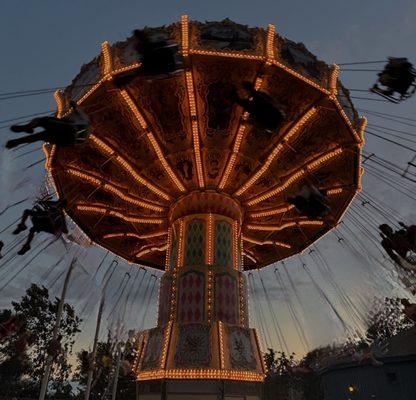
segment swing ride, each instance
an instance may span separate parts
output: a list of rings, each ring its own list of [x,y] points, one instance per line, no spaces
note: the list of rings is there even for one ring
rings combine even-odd
[[[56,231],[32,226],[27,242],[18,254],[28,252],[35,232],[66,233],[65,219],[80,232],[70,229],[67,238],[86,246],[94,244],[135,265],[161,271],[157,327],[139,332],[136,342],[136,360],[133,366],[143,396],[167,392],[166,383],[196,397],[194,381],[208,393],[218,393],[217,380],[234,385],[232,392],[260,398],[260,384],[267,374],[256,330],[249,327],[248,294],[256,302],[257,291],[254,276],[256,270],[281,346],[289,353],[260,270],[275,263],[274,274],[279,287],[284,288],[283,269],[296,296],[296,284],[292,281],[284,260],[297,255],[308,278],[350,335],[352,331],[316,281],[303,258],[307,254],[338,294],[342,306],[351,311],[351,321],[362,323],[362,316],[344,290],[337,285],[325,259],[314,244],[332,230],[340,246],[349,247],[358,258],[367,250],[350,226],[360,229],[371,242],[379,244],[397,270],[397,276],[410,292],[416,294],[416,226],[403,224],[399,213],[360,189],[364,163],[370,175],[413,198],[409,187],[380,172],[382,167],[414,183],[414,158],[405,170],[373,153],[363,155],[364,132],[396,144],[379,125],[367,125],[366,117],[359,117],[348,89],[338,79],[339,67],[321,62],[300,43],[295,43],[277,34],[272,24],[266,29],[245,26],[229,20],[200,23],[183,16],[178,24],[135,31],[129,39],[112,45],[104,41],[100,55],[82,68],[69,87],[56,91],[57,117],[46,117],[50,125],[63,123],[72,136],[69,144],[53,130],[10,141],[17,145],[43,138],[48,182],[55,189],[65,230]],[[414,93],[415,72],[406,58],[390,58],[371,91],[397,104]],[[77,108],[89,118],[79,129],[85,134],[78,138],[79,131],[68,126]],[[146,311],[141,314],[143,326],[158,278],[151,274],[146,289]],[[292,305],[288,308],[303,346],[308,347],[308,340]],[[110,313],[116,312],[131,277],[128,272],[116,292],[122,291]],[[13,131],[31,133],[39,118],[26,125],[12,127]],[[25,212],[14,233],[27,229],[24,222],[36,207]],[[267,346],[271,336],[263,326],[259,328]],[[261,306],[254,304],[256,321],[261,323]],[[362,206],[351,203],[357,194]],[[375,239],[368,226],[379,231]],[[45,222],[50,225],[50,215],[44,212]],[[371,254],[371,261],[386,267]],[[285,303],[290,304],[288,293],[284,291]],[[369,111],[370,116],[378,117],[377,112]],[[410,151],[410,145],[398,144]]]
[[[360,158],[366,119],[358,117],[346,90],[338,80],[338,67],[318,60],[303,46],[280,37],[271,24],[267,30],[240,25],[228,20],[208,23],[190,22],[185,15],[180,24],[144,30],[151,40],[176,43],[182,69],[162,76],[141,75],[133,37],[113,45],[103,42],[101,55],[85,66],[69,87],[56,93],[59,118],[70,114],[69,101],[76,101],[91,118],[90,137],[85,145],[70,147],[45,145],[46,165],[59,197],[67,200],[66,213],[92,241],[128,261],[165,271],[160,288],[158,327],[141,333],[138,342],[138,354],[135,370],[140,381],[164,379],[219,379],[258,382],[263,380],[265,372],[256,332],[248,327],[247,284],[243,271],[266,266],[301,252],[336,226],[360,187],[361,173]],[[282,120],[266,129],[258,123],[261,118],[256,102],[258,97],[267,107],[269,98],[277,99],[281,107]],[[251,92],[252,101],[234,100],[244,86]],[[134,75],[123,80],[126,73]]]

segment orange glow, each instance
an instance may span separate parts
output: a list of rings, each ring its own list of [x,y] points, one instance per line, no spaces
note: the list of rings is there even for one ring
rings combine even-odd
[[[142,114],[141,114],[133,100],[130,96],[126,90],[121,90],[120,93],[125,102],[139,123],[141,127],[146,133],[146,135],[154,150],[160,162],[170,178],[180,191],[183,192],[186,190],[184,186],[173,171],[171,167],[167,161],[162,151],[160,146],[153,133],[150,129]]]
[[[172,329],[173,322],[171,321],[170,320],[165,330],[164,340],[162,354],[161,360],[160,367],[162,370],[166,368],[167,357],[167,353]]]
[[[139,183],[140,183],[161,197],[167,200],[170,200],[170,196],[166,193],[159,189],[139,174],[137,172],[128,162],[113,149],[107,144],[94,135],[90,135],[90,142],[97,146],[103,153],[110,157],[113,157],[113,161],[117,163],[121,167],[135,179]]]
[[[200,188],[205,187],[201,156],[199,128],[198,124],[197,115],[196,104],[194,90],[194,85],[192,72],[189,70],[185,72],[186,81],[186,85],[191,119],[191,123],[193,142],[194,154],[198,179],[198,183]]]
[[[141,63],[140,62],[136,62],[136,63],[123,67],[116,69],[112,71],[112,75],[114,75],[125,72],[139,68],[141,65]]]
[[[235,52],[225,52],[194,49],[188,52],[192,55],[202,55],[219,57],[234,58],[241,59],[254,60],[265,61],[265,57],[264,56],[252,55],[243,53]]]
[[[238,234],[239,236],[238,227],[238,221],[233,221],[233,253],[234,265],[234,269],[238,270],[239,269],[238,260],[238,250],[239,252],[238,243]]]
[[[107,234],[103,236],[104,239],[119,238],[121,237],[126,238],[131,238],[144,239],[157,237],[167,235],[167,231],[155,231],[157,232],[153,232],[146,234],[138,234],[133,232],[119,233],[113,233]]]
[[[277,207],[279,208],[270,209],[262,211],[250,213],[250,217],[255,218],[260,218],[273,215],[281,214],[289,211],[295,207],[294,205],[287,205],[289,206]]]
[[[365,131],[367,126],[367,122],[368,122],[366,117],[365,116],[361,116],[361,122],[360,126],[359,135],[361,138],[364,145],[364,141]]]
[[[321,156],[314,161],[311,162],[292,174],[283,184],[263,193],[263,194],[254,197],[246,203],[250,206],[257,204],[285,190],[292,184],[297,181],[306,174],[307,171],[312,171],[322,165],[326,163],[333,158],[339,155],[343,152],[343,148],[338,148]]]
[[[341,193],[345,190],[342,188],[336,188],[328,190],[326,194],[329,196],[334,195],[336,195]]]
[[[212,301],[212,281],[213,275],[212,271],[210,267],[208,267],[208,276],[207,295],[207,317],[208,323],[211,323],[211,319]]]
[[[110,46],[108,41],[106,41],[102,43],[101,47],[102,49],[103,63],[102,73],[106,79],[111,78],[112,66],[112,62],[111,51]]]
[[[225,363],[224,361],[225,357],[224,350],[224,345],[223,330],[223,326],[221,321],[218,321],[218,330],[220,349],[220,367],[223,371],[225,367]]]
[[[343,148],[338,148],[332,151],[331,151],[324,155],[320,157],[316,160],[307,165],[306,168],[310,171],[312,171],[316,169],[323,164],[324,164],[331,159],[339,155],[343,152]]]
[[[166,243],[165,245],[157,247],[158,246],[154,246],[146,248],[136,253],[136,257],[139,258],[146,254],[151,253],[157,251],[159,252],[166,251],[167,247]]]
[[[108,183],[101,177],[95,177],[91,175],[69,167],[66,171],[67,173],[80,179],[103,190],[111,193],[117,196],[121,199],[132,204],[148,209],[159,212],[163,212],[165,209],[162,207],[146,201],[138,199],[135,197],[124,193],[121,189],[110,183]]]
[[[62,91],[58,90],[54,92],[54,98],[56,102],[57,106],[57,118],[62,118],[64,106],[64,100]]]
[[[182,15],[181,20],[181,33],[182,49],[182,53],[184,57],[188,57],[189,53],[189,25],[188,16],[186,15]]]
[[[353,135],[357,143],[359,143],[359,144],[363,142],[362,138],[358,135],[349,118],[343,109],[335,95],[331,95],[330,98],[335,105],[338,111],[347,125],[350,131]]]
[[[246,227],[251,230],[266,231],[279,231],[288,228],[298,226],[310,225],[311,226],[320,226],[324,225],[324,222],[320,220],[304,220],[302,221],[292,222],[288,222],[284,224],[280,225],[268,225],[248,224]]]
[[[207,231],[208,229],[207,240],[207,250],[206,261],[207,265],[212,265],[213,263],[214,249],[214,224],[213,217],[211,213],[209,213],[208,220],[208,224]]]
[[[239,279],[239,288],[240,308],[240,316],[241,320],[240,323],[244,326],[246,326],[246,309],[245,311],[246,304],[245,302],[244,279],[242,274],[240,274]]]
[[[184,241],[185,229],[185,225],[183,219],[181,219],[179,223],[179,232],[178,251],[177,266],[178,268],[182,266],[183,265],[184,255]]]
[[[309,119],[317,113],[317,108],[312,107],[301,117],[282,139],[281,143],[278,143],[277,145],[269,155],[266,160],[264,164],[257,171],[242,187],[235,192],[235,195],[239,196],[251,187],[269,168],[271,164],[284,148],[284,144],[281,144],[286,142],[299,132],[299,131],[305,124]]]
[[[330,76],[330,81],[329,83],[331,95],[333,96],[337,94],[337,86],[339,71],[339,67],[337,64],[333,64]]]
[[[246,236],[243,236],[243,240],[247,241],[247,242],[259,245],[274,245],[290,249],[291,247],[289,244],[278,241],[266,240],[262,241],[257,239]]]
[[[266,52],[267,62],[272,62],[274,59],[274,45],[275,31],[275,27],[273,24],[269,24],[268,27],[267,35]]]
[[[172,229],[170,226],[168,229],[168,234],[167,247],[165,265],[165,271],[168,271],[170,266],[171,249],[172,243]]]
[[[275,66],[281,69],[282,69],[293,76],[303,81],[313,87],[317,89],[327,95],[331,95],[329,91],[313,81],[305,77],[299,73],[292,69],[286,66],[280,62],[276,60],[275,60],[271,63]]]
[[[253,256],[255,255],[250,254],[248,251],[248,250],[244,251],[243,250],[243,255],[245,256],[255,263],[258,263],[258,260]]]
[[[234,143],[232,152],[228,160],[227,165],[223,174],[219,185],[219,189],[223,190],[227,182],[230,174],[234,166],[238,153],[240,149],[243,138],[246,130],[246,126],[244,124],[240,123]],[[242,119],[247,119],[248,113],[244,112]]]
[[[258,382],[263,382],[265,376],[263,373],[247,372],[249,371],[231,370],[207,369],[169,369],[165,370],[157,370],[138,373],[137,377],[139,381],[162,379],[213,379],[234,380]]]
[[[81,204],[78,204],[74,207],[79,211],[87,213],[98,214],[115,217],[119,218],[127,222],[137,223],[142,224],[161,224],[165,222],[165,220],[160,218],[146,218],[127,215],[115,210],[113,210],[107,207],[93,206]]]

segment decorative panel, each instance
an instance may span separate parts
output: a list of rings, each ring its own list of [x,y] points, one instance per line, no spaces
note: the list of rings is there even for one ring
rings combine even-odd
[[[158,325],[163,326],[169,321],[170,311],[171,292],[172,288],[172,276],[165,274],[162,278],[160,287],[159,302],[159,306]]]
[[[237,326],[226,326],[226,332],[228,344],[228,349],[230,358],[230,362],[232,369],[247,370],[252,370],[257,368],[257,363],[252,344],[250,330],[246,328],[242,328]]]
[[[179,279],[179,287],[177,303],[178,310],[177,317],[179,323],[195,323],[204,321],[205,283],[205,276],[203,273],[196,271],[190,271],[183,274]]]
[[[238,322],[238,310],[239,306],[238,299],[239,299],[238,292],[238,283],[236,277],[227,273],[222,274],[217,274],[215,277],[215,313],[216,319],[226,323],[235,324]]]
[[[142,360],[141,369],[144,370],[156,369],[160,367],[162,350],[163,341],[164,333],[164,328],[158,327],[148,331],[148,337],[144,355]]]
[[[200,219],[196,219],[191,221],[187,223],[186,228],[185,251],[185,265],[201,265],[205,264],[205,221]]]
[[[219,266],[232,266],[232,227],[228,222],[224,221],[215,221],[215,259],[214,263]]]
[[[211,362],[211,330],[209,325],[197,324],[190,324],[188,325],[179,327],[178,342],[176,348],[176,352],[174,357],[175,367],[198,367],[210,366]]]
[[[171,250],[169,264],[169,270],[172,271],[175,267],[178,255],[178,242],[179,231],[178,233],[176,229],[172,229],[172,233]]]

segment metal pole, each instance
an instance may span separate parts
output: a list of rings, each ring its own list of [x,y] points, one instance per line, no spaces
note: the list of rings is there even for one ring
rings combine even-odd
[[[112,400],[115,400],[116,398],[117,389],[119,373],[121,361],[122,349],[122,345],[120,341],[118,344],[118,351],[116,368],[114,378],[113,388],[112,395]]]
[[[76,262],[75,256],[72,260],[67,272],[58,306],[58,307],[54,329],[52,335],[52,339],[51,343],[57,340],[59,332],[60,323],[62,318],[64,303],[65,305],[65,298],[71,274]],[[49,378],[53,362],[53,355],[49,354],[46,361],[45,371],[42,380],[40,393],[39,400],[44,400],[46,395]]]
[[[89,356],[89,364],[88,369],[87,383],[84,400],[89,400],[90,393],[92,384],[95,361],[97,349],[101,323],[102,315],[104,309],[106,288],[111,278],[114,271],[114,269],[107,279],[102,290],[102,292],[100,304],[97,317],[96,328],[94,337],[93,348],[92,352]]]

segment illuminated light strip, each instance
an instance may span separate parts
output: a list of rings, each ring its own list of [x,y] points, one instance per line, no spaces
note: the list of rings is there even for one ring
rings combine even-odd
[[[307,225],[312,226],[320,226],[324,225],[324,222],[319,220],[306,220],[308,221],[289,222],[282,225],[262,225],[250,224],[246,225],[247,228],[251,230],[266,231],[278,231],[291,227],[303,226]]]
[[[189,50],[189,54],[194,55],[203,55],[219,57],[233,58],[254,60],[265,61],[265,57],[263,56],[259,56],[242,53],[234,52],[226,52],[210,51],[206,50],[192,49],[193,50]]]
[[[316,160],[306,166],[307,170],[312,171],[319,167],[322,164],[339,155],[344,151],[343,148],[338,148],[320,157]]]
[[[262,211],[250,213],[250,217],[255,218],[259,218],[274,215],[281,214],[287,212],[291,210],[296,207],[293,205],[288,205],[290,206],[281,207],[273,209]]]
[[[240,247],[241,261],[240,259],[241,265],[241,270],[244,271],[244,259],[243,255],[244,251],[244,246],[243,241],[240,237],[240,239],[239,243]]]
[[[297,181],[309,171],[312,171],[321,165],[325,163],[331,159],[339,155],[343,152],[343,148],[338,148],[325,154],[296,172],[291,175],[283,184],[275,188],[253,198],[247,202],[247,205],[250,206],[257,204],[283,191],[287,188],[293,183]]]
[[[274,60],[271,64],[282,69],[290,74],[295,77],[305,82],[327,95],[330,95],[330,91],[311,80],[305,77],[299,73],[280,62],[276,60]]]
[[[258,261],[254,256],[250,254],[246,251],[244,252],[243,253],[244,257],[245,256],[255,263],[259,262]]]
[[[211,269],[209,267],[208,272],[208,281],[207,300],[207,315],[208,323],[212,322],[211,321],[212,313],[212,276],[213,274]]]
[[[206,261],[207,265],[211,265],[213,264],[214,252],[214,223],[212,213],[209,213],[208,220],[208,224],[207,231],[208,229],[207,236],[207,250]]]
[[[165,208],[146,201],[140,200],[132,196],[126,194],[115,186],[115,185],[108,183],[102,178],[99,179],[90,175],[77,170],[72,168],[70,168],[65,171],[69,174],[98,187],[113,194],[126,201],[132,204],[137,205],[144,208],[159,212],[164,212]]]
[[[342,188],[333,188],[335,189],[331,189],[326,192],[326,195],[329,196],[336,195],[341,193],[345,190]]]
[[[214,379],[233,380],[257,382],[263,382],[266,374],[260,373],[236,370],[206,369],[168,369],[166,370],[159,370],[140,372],[137,375],[138,380],[142,380],[175,379]]]
[[[244,279],[242,274],[240,274],[239,279],[239,289],[240,309],[240,316],[241,322],[240,320],[241,325],[246,326],[245,298],[244,293]]]
[[[279,143],[268,156],[265,162],[257,172],[239,189],[235,193],[235,195],[239,196],[250,188],[269,168],[271,164],[280,152],[284,149],[284,145],[281,143]],[[286,142],[299,132],[300,129],[317,113],[318,109],[314,107],[312,107],[301,117],[283,138],[282,141],[284,143]]]
[[[107,234],[102,237],[105,239],[117,238],[124,237],[130,237],[140,239],[144,239],[157,237],[167,235],[167,231],[156,231],[156,232],[145,234],[139,234],[131,232],[123,233],[113,233]]]
[[[292,246],[286,243],[278,241],[266,240],[262,241],[257,239],[245,236],[243,236],[243,240],[247,241],[247,242],[259,245],[274,245],[290,249]]]
[[[262,367],[264,375],[265,373],[266,375],[268,371],[267,368],[264,358],[261,353],[260,346],[260,344],[258,336],[256,329],[253,329],[254,333],[255,340],[256,342],[256,346],[258,350],[258,354]]]
[[[47,146],[49,146],[45,144],[44,143],[42,147],[46,157],[45,167],[48,172],[51,173],[52,165],[53,160],[56,153],[57,146],[55,145],[48,145],[50,146],[49,149],[51,150],[47,150]]]
[[[163,347],[161,360],[160,367],[163,371],[166,367],[167,357],[167,353],[169,345],[170,337],[171,337],[171,333],[173,322],[171,321],[170,320],[165,330],[165,334]]]
[[[192,73],[191,71],[185,71],[186,82],[186,86],[190,111],[193,142],[194,153],[196,165],[198,180],[199,187],[202,188],[205,186],[203,172],[202,162],[201,157],[200,142],[200,138],[196,105],[194,90],[194,85]]]
[[[125,215],[121,212],[109,209],[104,207],[92,206],[78,204],[76,207],[77,210],[82,212],[95,213],[110,216],[117,217],[124,220],[128,222],[147,224],[161,224],[166,221],[164,219],[156,218],[148,218],[136,217]]]
[[[186,190],[184,186],[173,171],[171,167],[165,157],[158,142],[155,137],[153,133],[150,129],[145,119],[130,96],[127,91],[123,89],[120,93],[125,102],[139,123],[141,127],[146,133],[146,135],[154,150],[160,162],[167,173],[171,179],[177,187],[181,192],[185,192]]]
[[[142,250],[135,254],[137,255],[134,255],[138,258],[149,253],[155,252],[156,251],[161,252],[166,250],[167,249],[167,245],[164,245],[159,247],[155,246],[148,248]]]
[[[275,27],[272,23],[268,25],[267,37],[266,48],[266,52],[267,62],[273,62],[275,58],[274,51],[275,28]]]
[[[124,158],[117,154],[117,152],[108,145],[99,139],[94,135],[90,134],[90,142],[94,143],[94,144],[108,156],[116,156],[112,159],[134,178],[138,182],[145,186],[149,189],[163,198],[170,201],[171,197],[168,194],[159,189],[142,176],[138,174],[135,170]]]
[[[100,79],[97,83],[90,88],[77,102],[78,105],[80,105],[91,95],[99,88],[104,81],[104,79]],[[65,116],[69,114],[69,112],[65,114]]]
[[[338,91],[337,85],[339,72],[339,67],[337,64],[333,64],[330,76],[329,85],[330,92],[332,96],[336,96]]]
[[[182,51],[183,57],[188,57],[189,55],[189,25],[188,16],[186,15],[182,15],[181,18],[181,37]]]
[[[54,98],[56,102],[57,106],[57,118],[62,118],[64,107],[64,101],[63,94],[61,90],[56,90],[54,93]]]
[[[364,143],[364,138],[365,132],[367,125],[368,122],[366,117],[365,116],[361,116],[360,120],[361,120],[360,128],[358,133],[361,138],[362,142],[363,145]]]
[[[357,143],[362,144],[363,140],[357,133],[348,116],[347,115],[339,102],[337,97],[332,95],[329,97],[335,105],[338,111],[348,126],[355,139]]]
[[[175,266],[173,269],[172,280],[171,291],[170,310],[170,320],[173,321],[175,316],[176,310],[176,285],[177,273],[177,269]]]
[[[171,249],[172,243],[172,229],[170,226],[168,229],[167,235],[168,233],[167,245],[168,245],[166,253],[165,266],[165,271],[168,271],[170,266]]]
[[[184,232],[185,228],[183,219],[181,219],[179,225],[179,234],[177,262],[177,268],[181,267],[183,265],[184,251]]]
[[[142,64],[139,62],[132,64],[127,66],[116,69],[112,71],[112,75],[115,75],[124,72],[139,68]]]
[[[218,321],[218,333],[219,337],[220,353],[220,366],[221,370],[224,370],[225,368],[225,358],[224,345],[223,330],[223,326],[221,321]]]
[[[104,41],[101,46],[103,59],[103,65],[102,74],[104,75],[105,79],[107,79],[111,78],[112,66],[112,59],[110,46],[108,41]]]
[[[234,268],[235,270],[239,270],[238,259],[238,221],[234,221],[233,224],[233,237],[234,235],[233,242],[234,264]]]

